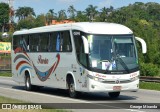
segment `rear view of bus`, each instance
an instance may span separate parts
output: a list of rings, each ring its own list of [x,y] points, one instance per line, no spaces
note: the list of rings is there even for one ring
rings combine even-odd
[[[134,36],[132,31],[128,28],[122,25],[114,24],[93,24],[91,22],[89,26],[89,24],[84,27],[83,31],[73,31],[77,56],[77,58],[82,68],[80,68],[82,72],[82,81],[84,84],[84,86],[87,86],[89,92],[108,92],[110,97],[118,97],[120,93],[120,91],[137,91],[139,88],[139,74],[140,76],[138,61],[137,50]],[[135,38],[142,43],[142,47],[143,53],[146,53],[146,46],[145,42],[141,39],[137,37]],[[85,76],[83,76],[83,74],[87,75],[88,79],[87,85],[85,85]]]

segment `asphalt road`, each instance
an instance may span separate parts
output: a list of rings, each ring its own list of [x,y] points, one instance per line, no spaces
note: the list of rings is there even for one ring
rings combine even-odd
[[[86,111],[89,112],[108,112],[136,112],[159,112],[160,110],[160,109],[137,109],[138,107],[141,108],[141,106],[145,105],[152,106],[154,105],[159,107],[160,105],[160,91],[144,90],[141,89],[137,92],[122,92],[119,98],[115,99],[111,99],[106,93],[98,93],[92,94],[87,93],[81,94],[79,98],[75,99],[69,98],[68,94],[65,90],[61,90],[52,88],[44,88],[40,89],[42,90],[29,92],[24,90],[24,85],[20,85],[14,82],[11,78],[1,77],[0,78],[0,96],[3,96],[21,100],[34,103],[46,103],[51,107],[63,107],[76,112]],[[128,108],[125,107],[130,107]]]

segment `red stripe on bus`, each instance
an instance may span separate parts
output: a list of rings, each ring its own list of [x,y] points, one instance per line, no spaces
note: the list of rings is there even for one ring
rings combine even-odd
[[[25,61],[21,61],[17,64],[16,69],[17,71],[21,65],[24,64],[29,64],[29,65],[31,64]]]

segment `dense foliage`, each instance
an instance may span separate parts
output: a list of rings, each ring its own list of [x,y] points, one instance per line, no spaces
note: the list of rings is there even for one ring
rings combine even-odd
[[[138,48],[139,52],[139,61],[141,69],[141,74],[143,75],[147,75],[154,76],[159,75],[160,61],[160,30],[160,4],[152,2],[147,3],[137,2],[136,3],[128,5],[129,6],[122,7],[118,9],[114,9],[114,7],[110,6],[109,8],[103,7],[104,8],[98,10],[97,6],[90,5],[82,11],[76,10],[73,5],[69,6],[67,10],[61,10],[56,13],[55,14],[54,9],[49,9],[48,13],[47,14],[43,14],[36,16],[33,8],[27,7],[19,7],[15,15],[18,19],[18,21],[15,26],[15,30],[18,30],[26,28],[28,29],[30,28],[44,26],[47,22],[47,24],[51,24],[52,20],[55,19],[59,21],[65,19],[69,19],[73,20],[77,22],[91,21],[100,22],[110,22],[119,23],[127,26],[131,29],[132,29],[135,35],[142,38],[146,41],[147,45],[147,54],[143,55],[141,52],[141,47],[139,43],[137,43]],[[6,12],[3,14],[7,14],[8,8],[7,9],[1,8],[3,3],[0,3],[0,10],[2,9]],[[2,25],[4,19],[0,18],[0,24],[1,25]],[[5,20],[8,20],[5,15]],[[0,12],[0,17],[1,17],[2,14]],[[0,38],[1,42],[3,39]]]
[[[160,32],[159,34],[160,30],[160,4],[156,3],[151,3],[153,2],[147,3],[146,4],[139,2],[137,2],[133,4],[126,7],[123,7],[119,9],[114,11],[109,15],[108,20],[110,22],[114,22],[126,25],[127,26],[132,29],[136,36],[143,38],[146,41],[147,45],[147,53],[146,55],[142,55],[140,50],[140,46],[138,44],[139,51],[140,63],[141,67],[141,71],[142,75],[150,75],[152,76],[159,75],[160,59]]]
[[[5,3],[0,3],[0,31],[5,31],[6,29],[6,24],[8,23],[9,19],[9,5]]]

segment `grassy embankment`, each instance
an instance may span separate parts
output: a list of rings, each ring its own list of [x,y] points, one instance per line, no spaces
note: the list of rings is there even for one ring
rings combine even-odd
[[[0,76],[11,77],[12,77],[12,74],[9,72],[0,72]]]
[[[156,90],[160,91],[160,83],[148,82],[140,82],[140,89],[147,89],[152,90]]]

